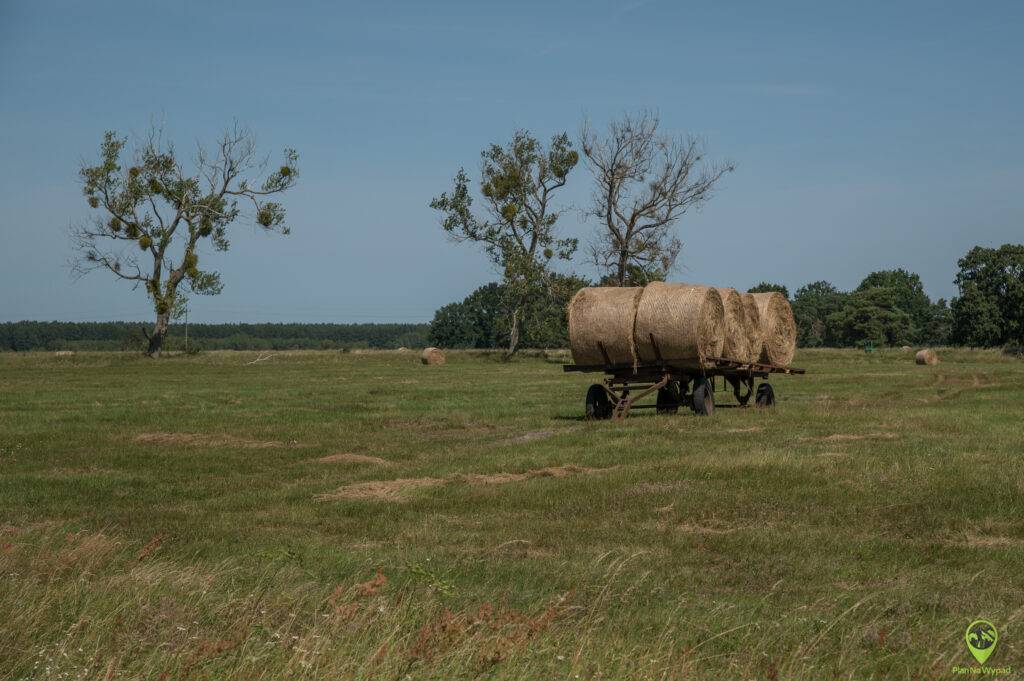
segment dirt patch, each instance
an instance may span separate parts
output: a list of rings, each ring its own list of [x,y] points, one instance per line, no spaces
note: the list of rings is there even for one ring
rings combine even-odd
[[[534,441],[548,438],[555,435],[560,431],[553,429],[545,429],[525,433],[517,436],[508,438],[500,441],[499,444],[515,444],[528,443]]]
[[[399,500],[403,493],[411,490],[437,486],[446,484],[447,480],[438,478],[426,478],[399,479],[384,481],[373,481],[353,484],[342,487],[332,492],[314,496],[314,500],[327,501],[345,499],[358,499]]]
[[[856,441],[870,439],[894,439],[898,437],[895,433],[844,434],[838,433],[826,436],[801,438],[804,440],[823,442],[833,442]]]
[[[982,535],[969,533],[949,543],[956,545],[971,548],[991,548],[1016,546],[1022,543],[1020,539],[1004,536]]]
[[[675,492],[687,486],[687,483],[683,481],[675,482],[648,482],[640,483],[629,488],[625,491],[629,495],[635,495],[644,496],[656,494],[663,494]]]
[[[686,524],[678,525],[676,529],[687,534],[712,535],[723,535],[745,530],[754,529],[762,529],[767,526],[760,526],[755,528],[754,526],[731,526],[723,524],[714,524],[704,525],[688,523]]]
[[[391,462],[379,457],[349,453],[337,453],[316,459],[320,463],[367,463],[381,465],[391,465]]]
[[[249,449],[264,449],[302,446],[295,442],[286,443],[279,441],[261,441],[224,434],[181,433],[159,432],[150,432],[137,435],[134,439],[137,442],[150,444],[179,445],[199,447],[227,447]]]
[[[522,481],[537,477],[554,477],[559,478],[577,474],[590,474],[610,469],[598,469],[567,465],[568,466],[550,467],[528,471],[521,473],[472,474],[457,476],[455,480],[469,484],[480,485],[501,484]]]
[[[488,485],[518,482],[540,477],[553,477],[560,478],[578,474],[591,474],[611,470],[615,467],[597,469],[569,465],[532,470],[521,473],[468,474],[445,478],[424,478],[402,479],[356,483],[339,488],[335,491],[314,496],[314,500],[327,501],[345,499],[367,499],[400,501],[404,493],[411,490],[438,486],[454,483],[463,483],[473,485]]]

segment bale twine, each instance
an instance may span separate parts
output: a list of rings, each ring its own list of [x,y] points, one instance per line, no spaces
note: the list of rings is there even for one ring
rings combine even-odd
[[[446,364],[446,359],[443,351],[436,347],[427,347],[422,352],[420,358],[423,365],[436,365],[438,366]]]
[[[638,302],[643,291],[641,287],[588,287],[578,291],[568,306],[568,326],[571,351],[574,363],[578,365],[629,364],[635,363],[636,359],[633,337],[633,327]]]
[[[722,298],[714,288],[699,285],[653,282],[645,287],[637,308],[634,335],[638,360],[642,362],[652,362],[658,359],[703,361],[706,357],[720,357],[725,343],[725,322]]]
[[[747,293],[743,293],[741,298],[744,309],[745,319],[745,325],[750,353],[750,362],[759,362],[763,349],[764,340],[759,310],[757,302],[753,294]]]
[[[746,321],[746,316],[741,295],[734,288],[717,288],[716,290],[721,297],[724,309],[725,337],[725,343],[723,349],[723,357],[737,360],[741,362],[753,362],[757,360],[757,356],[752,356]]]
[[[939,363],[939,359],[936,353],[928,347],[917,352],[915,356],[915,363],[918,365],[935,365]]]
[[[789,366],[795,354],[796,344],[796,326],[790,304],[782,294],[777,292],[752,294],[757,304],[763,337],[763,343],[760,360],[765,363],[781,366]]]

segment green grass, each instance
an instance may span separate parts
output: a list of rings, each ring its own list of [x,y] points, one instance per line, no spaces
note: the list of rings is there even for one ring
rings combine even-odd
[[[918,367],[902,352],[800,351],[796,362],[808,375],[773,379],[779,405],[773,410],[719,408],[713,418],[640,412],[623,423],[580,421],[585,389],[596,377],[562,372],[557,359],[523,358],[506,364],[490,356],[450,353],[447,367],[422,367],[413,353],[283,352],[253,365],[254,353],[216,353],[151,360],[123,354],[0,354],[0,678],[808,678],[949,678],[953,666],[971,664],[962,633],[971,619],[984,616],[998,626],[1001,638],[989,666],[1019,666],[1024,659],[1024,463],[1024,363],[993,352],[945,350],[937,367]],[[333,454],[355,454],[384,461],[318,461]]]

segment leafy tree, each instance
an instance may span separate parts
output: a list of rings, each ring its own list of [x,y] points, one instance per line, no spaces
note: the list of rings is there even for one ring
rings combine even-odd
[[[445,305],[436,312],[430,328],[430,342],[443,347],[496,348],[506,345],[511,330],[509,324],[511,317],[505,307],[510,299],[504,290],[504,284],[491,283],[477,289],[462,301]],[[582,278],[551,273],[546,283],[537,287],[522,309],[519,325],[520,347],[527,348],[567,347],[567,305],[577,290],[591,283]]]
[[[568,320],[567,315],[568,305],[572,298],[581,288],[593,285],[587,279],[573,275],[553,274],[549,279],[547,285],[538,288],[535,295],[531,296],[526,309],[523,339],[524,346],[532,348],[561,348],[568,347]]]
[[[785,285],[766,282],[760,282],[760,283],[748,289],[748,293],[755,293],[778,292],[788,299],[789,299],[789,294],[788,289]]]
[[[555,135],[546,149],[526,131],[519,130],[505,147],[495,144],[482,152],[480,192],[485,208],[483,216],[473,212],[469,178],[462,168],[456,175],[452,192],[442,194],[431,201],[430,206],[444,215],[442,226],[453,240],[479,243],[503,275],[503,287],[509,319],[508,351],[514,354],[520,343],[520,325],[524,308],[538,287],[549,280],[549,264],[552,259],[570,260],[577,247],[577,239],[557,239],[556,224],[563,211],[553,207],[554,196],[566,183],[568,175],[580,160],[566,134]]]
[[[933,309],[931,301],[925,292],[919,275],[900,268],[900,269],[877,271],[870,274],[861,282],[855,291],[864,291],[875,288],[884,288],[890,290],[898,308],[910,315],[913,327],[910,342],[921,342],[933,316]]]
[[[847,297],[841,309],[829,315],[826,321],[829,331],[839,345],[862,346],[868,342],[878,346],[889,345],[893,346],[907,344],[913,332],[913,324],[910,315],[900,308],[897,294],[890,288],[871,288],[854,292]]]
[[[952,337],[955,342],[975,346],[989,346],[1024,343],[1024,245],[1005,244],[997,249],[975,247],[958,261],[959,270],[955,280],[961,295],[952,301]]]
[[[819,347],[835,342],[827,323],[828,317],[843,308],[848,294],[839,290],[827,281],[817,281],[798,288],[792,306],[798,333],[797,343],[801,347]]]
[[[88,205],[101,214],[71,229],[76,254],[75,269],[80,275],[100,268],[137,287],[142,286],[153,305],[156,317],[153,327],[147,332],[149,356],[159,354],[181,294],[182,283],[195,294],[216,295],[223,289],[219,273],[199,268],[201,243],[208,242],[218,251],[229,250],[228,228],[247,208],[253,221],[263,229],[288,234],[283,206],[269,199],[291,188],[297,180],[297,152],[287,148],[282,165],[266,173],[267,161],[258,159],[252,133],[236,127],[226,132],[212,153],[200,147],[191,175],[178,159],[172,145],[164,143],[155,129],[127,162],[122,156],[128,140],[108,131],[101,145],[99,163],[81,166],[80,173]]]
[[[497,283],[490,283],[475,290],[461,302],[445,305],[436,312],[430,327],[429,337],[432,344],[442,347],[455,348],[491,348],[498,347],[501,341],[498,322],[504,313],[505,293],[501,285]]]
[[[591,246],[592,261],[603,273],[602,279],[619,286],[640,285],[654,279],[663,278],[674,266],[682,245],[673,230],[675,223],[691,208],[698,208],[711,197],[714,187],[724,174],[735,169],[731,164],[713,164],[705,161],[699,142],[694,139],[673,138],[658,133],[659,118],[645,111],[637,115],[628,115],[610,124],[603,138],[585,122],[580,135],[582,149],[595,181],[590,215],[601,222],[596,240]]]
[[[945,299],[940,298],[931,306],[929,319],[921,335],[921,342],[930,345],[946,345],[951,342],[953,319],[952,312]]]

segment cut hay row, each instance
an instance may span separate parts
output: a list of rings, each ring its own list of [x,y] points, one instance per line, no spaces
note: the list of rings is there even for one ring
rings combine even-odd
[[[780,293],[740,294],[735,289],[689,284],[654,282],[644,287],[593,287],[581,289],[571,301],[568,310],[570,348],[576,365],[634,365],[662,360],[699,362],[712,357],[723,357],[746,363],[759,362],[788,367],[795,353],[796,329],[790,304]]]

